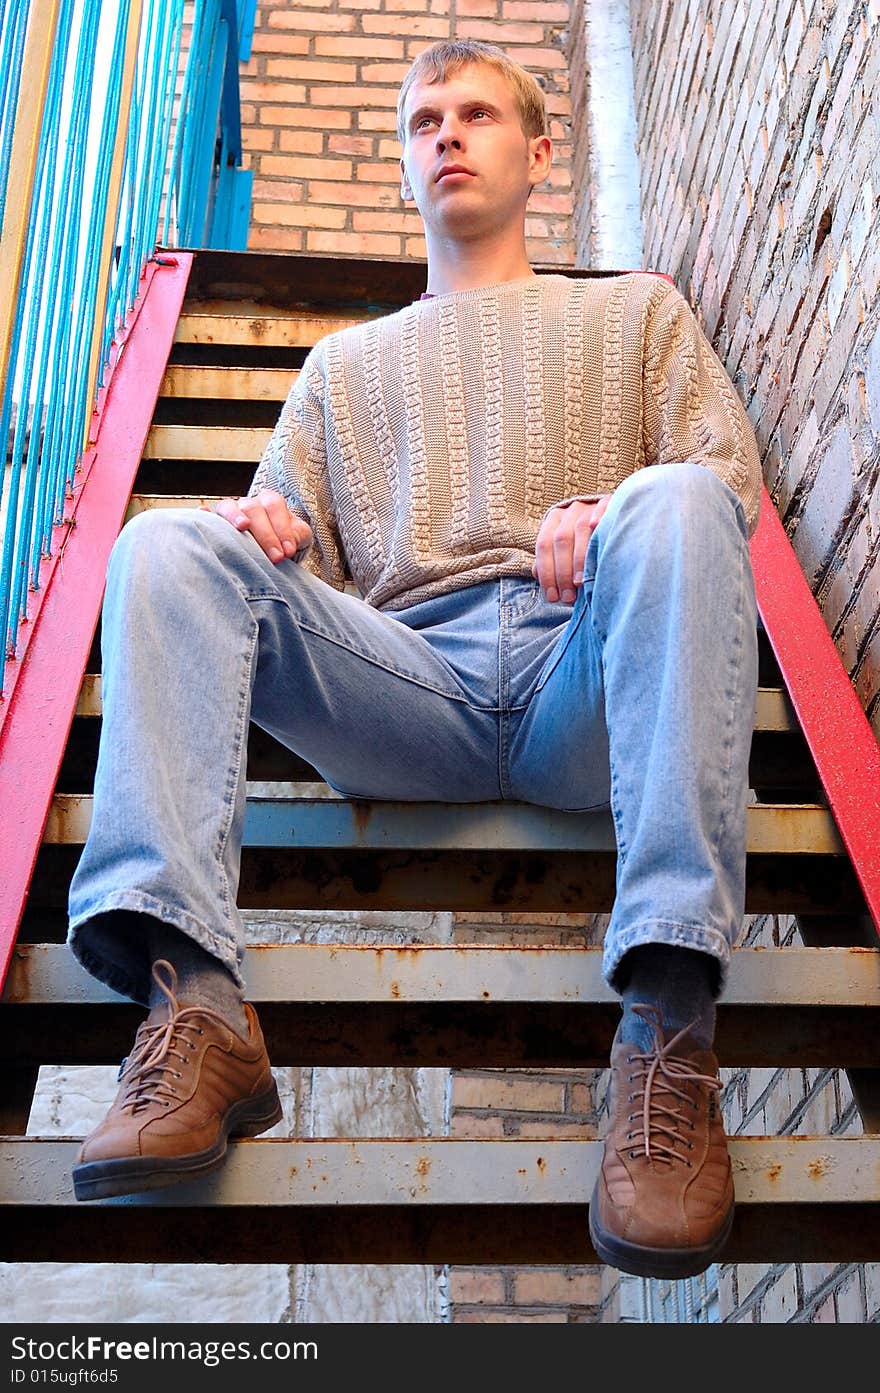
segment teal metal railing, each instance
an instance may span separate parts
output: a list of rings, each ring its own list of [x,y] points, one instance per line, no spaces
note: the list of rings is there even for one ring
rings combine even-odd
[[[245,246],[252,176],[243,169],[238,84],[239,62],[248,56],[256,0],[86,0],[0,0],[0,436],[5,456],[0,482],[0,701],[8,662],[21,659],[27,639],[26,621],[40,591],[42,566],[50,558],[95,417],[95,407],[138,297],[146,266],[161,246]]]

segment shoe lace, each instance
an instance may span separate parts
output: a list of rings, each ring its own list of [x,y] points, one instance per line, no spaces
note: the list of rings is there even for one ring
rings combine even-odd
[[[695,1132],[695,1125],[686,1115],[686,1111],[698,1111],[700,1105],[693,1094],[693,1085],[702,1085],[719,1093],[722,1085],[717,1077],[700,1073],[688,1057],[674,1053],[676,1047],[691,1027],[691,1023],[664,1042],[662,1032],[662,1017],[658,1008],[646,1005],[634,1005],[632,1010],[650,1024],[654,1033],[654,1046],[646,1053],[634,1053],[628,1056],[628,1062],[637,1067],[637,1073],[629,1076],[629,1081],[639,1084],[637,1091],[629,1095],[629,1101],[639,1105],[628,1117],[628,1122],[637,1124],[628,1135],[628,1140],[640,1144],[647,1159],[666,1163],[681,1162],[691,1167],[687,1152],[693,1149],[693,1143],[685,1134]]]
[[[125,1085],[121,1108],[130,1108],[133,1115],[153,1104],[169,1107],[180,1099],[176,1083],[183,1077],[179,1065],[188,1065],[197,1046],[191,1036],[204,1034],[201,1022],[207,1017],[225,1025],[223,1018],[210,1008],[202,1006],[181,1006],[177,998],[178,979],[173,965],[165,959],[158,959],[153,965],[151,975],[167,998],[169,1017],[165,1022],[143,1023],[138,1031],[132,1052],[120,1065],[119,1078]]]

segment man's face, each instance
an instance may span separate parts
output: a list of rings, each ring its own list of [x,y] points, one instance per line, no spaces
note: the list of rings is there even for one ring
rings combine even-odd
[[[401,196],[415,200],[427,229],[445,237],[469,238],[506,230],[511,223],[522,224],[529,190],[548,175],[551,143],[547,137],[526,138],[513,91],[499,71],[487,64],[469,64],[456,71],[444,83],[415,83],[406,97],[404,154],[401,160]]]

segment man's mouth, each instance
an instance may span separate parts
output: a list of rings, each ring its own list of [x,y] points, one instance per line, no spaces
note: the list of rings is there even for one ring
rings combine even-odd
[[[455,175],[459,175],[473,177],[472,171],[462,166],[452,164],[443,166],[437,174],[435,182],[439,182],[448,177]]]

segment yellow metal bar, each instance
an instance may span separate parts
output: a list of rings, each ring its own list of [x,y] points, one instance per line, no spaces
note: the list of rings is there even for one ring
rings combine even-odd
[[[13,196],[7,198],[0,242],[0,390],[5,382],[9,366],[9,357],[36,171],[40,133],[57,30],[60,0],[32,0],[24,53],[21,85],[11,151],[8,186]]]
[[[143,0],[131,0],[129,14],[120,102],[115,145],[112,159],[100,261],[95,314],[89,360],[87,411],[84,448],[89,446],[104,324],[104,319],[116,234],[126,146],[143,7]]]

